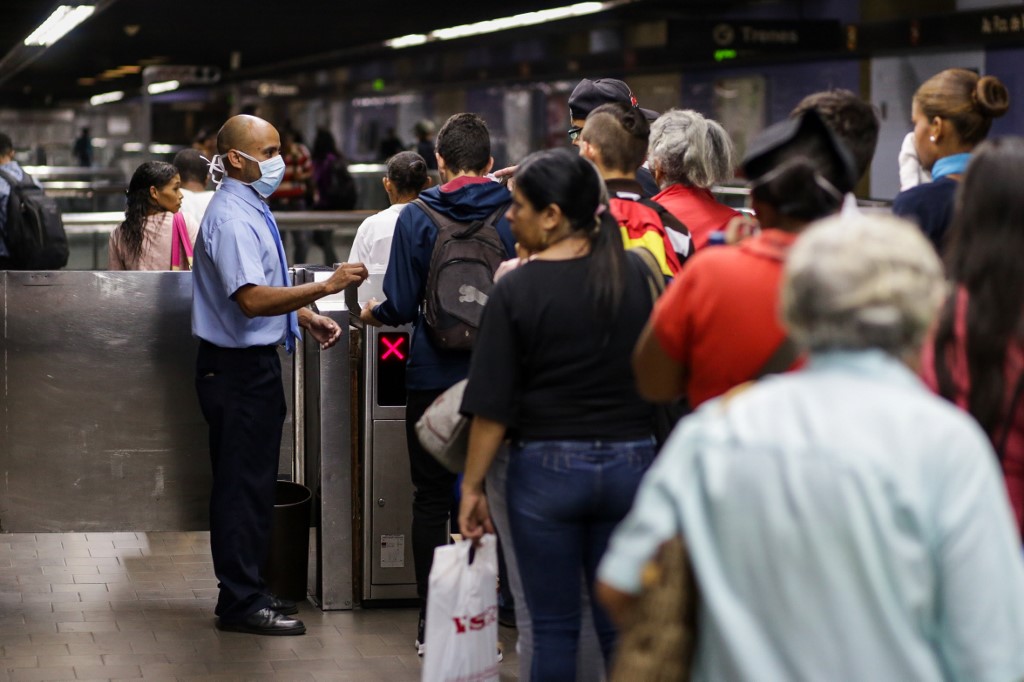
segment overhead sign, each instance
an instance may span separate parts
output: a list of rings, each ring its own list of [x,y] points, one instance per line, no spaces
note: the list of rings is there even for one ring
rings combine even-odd
[[[668,45],[681,46],[686,58],[713,58],[717,60],[777,54],[787,54],[846,51],[845,32],[840,22],[832,20],[816,21],[779,21],[745,20],[705,22],[687,20],[671,22]]]
[[[860,28],[859,46],[862,50],[901,49],[912,47],[948,47],[1016,43],[1024,43],[1024,8],[1019,5],[1011,7],[996,8],[923,17],[907,20],[863,24]]]

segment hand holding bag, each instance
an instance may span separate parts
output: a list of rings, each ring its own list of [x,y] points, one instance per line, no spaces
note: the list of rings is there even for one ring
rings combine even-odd
[[[193,261],[193,246],[189,237],[187,226],[184,217],[182,213],[178,212],[173,215],[173,221],[171,245],[171,271],[191,270]],[[181,259],[184,252],[184,267]]]
[[[644,567],[641,592],[621,631],[609,678],[610,682],[632,682],[639,679],[648,682],[685,682],[689,680],[696,648],[699,593],[687,551],[681,537],[677,536],[661,545],[655,558]]]
[[[496,654],[498,633],[497,616],[497,563],[496,536],[489,534],[483,537],[474,551],[472,539],[436,548],[429,578],[429,595],[426,617],[426,647],[421,679],[425,682],[487,682],[500,680]]]
[[[459,412],[468,380],[462,380],[445,391],[430,405],[415,425],[417,435],[423,447],[443,466],[452,473],[464,472],[467,457],[469,428],[470,420]]]

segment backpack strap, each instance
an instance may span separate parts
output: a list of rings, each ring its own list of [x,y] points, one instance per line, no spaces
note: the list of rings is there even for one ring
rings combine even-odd
[[[666,289],[666,281],[656,257],[646,247],[640,246],[629,248],[627,252],[640,261],[644,270],[644,275],[651,293],[652,305]]]
[[[792,339],[787,335],[768,359],[762,366],[754,377],[755,381],[771,374],[783,373],[800,357],[800,350]]]
[[[34,185],[29,174],[23,171],[24,175],[23,180],[19,181],[6,171],[0,169],[0,178],[3,178],[12,188],[16,188],[20,187],[28,181],[28,183]]]
[[[647,197],[641,197],[637,202],[657,212],[681,264],[694,253],[693,244],[690,230],[680,219],[659,203]]]
[[[495,225],[507,209],[511,202],[503,203],[483,220],[475,220],[468,224],[453,219],[448,215],[435,210],[419,197],[410,202],[419,207],[435,225],[439,231],[449,230],[453,232],[453,237],[461,239],[471,236],[480,230],[486,224]],[[455,229],[462,226],[467,226],[463,230],[455,231]]]

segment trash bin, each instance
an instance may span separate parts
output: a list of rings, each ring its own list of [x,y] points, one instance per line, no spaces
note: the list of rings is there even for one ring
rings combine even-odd
[[[307,580],[311,502],[311,491],[306,487],[297,483],[279,480],[276,485],[269,556],[264,576],[268,589],[277,596],[293,600],[304,600],[307,596]]]

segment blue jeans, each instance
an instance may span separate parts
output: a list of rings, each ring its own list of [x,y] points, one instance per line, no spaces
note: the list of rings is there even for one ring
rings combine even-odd
[[[593,616],[604,659],[608,662],[615,646],[616,630],[606,614],[594,601],[592,592],[596,570],[614,528],[629,511],[641,478],[657,454],[652,438],[638,441],[610,442],[570,441],[534,441],[515,444],[511,450],[507,478],[507,506],[517,561],[533,629],[533,655],[530,679],[534,682],[575,680],[581,613],[581,570],[591,597]]]

